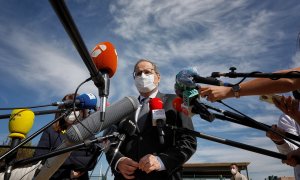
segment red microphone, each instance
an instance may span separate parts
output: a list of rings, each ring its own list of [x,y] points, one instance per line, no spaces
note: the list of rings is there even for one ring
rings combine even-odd
[[[165,110],[163,108],[163,103],[161,99],[159,98],[153,98],[149,100],[149,105],[152,115],[152,124],[153,126],[157,126],[157,128],[159,139],[160,144],[164,144],[164,134],[163,127],[165,123],[166,119]]]
[[[173,100],[172,104],[174,109],[175,109],[179,112],[181,112],[186,116],[191,117],[195,114],[193,113],[192,112],[192,108],[194,107],[190,106],[190,107],[185,105],[183,102],[183,99],[179,97],[177,97]]]
[[[92,51],[91,55],[92,59],[98,70],[102,71],[101,72],[105,71],[104,72],[108,73],[110,78],[114,75],[117,69],[117,66],[118,58],[116,50],[112,43],[108,42],[101,42],[96,45]]]
[[[178,97],[177,97],[173,100],[172,104],[175,110],[179,111],[177,112],[182,112],[182,108],[181,105],[183,102],[182,98]]]

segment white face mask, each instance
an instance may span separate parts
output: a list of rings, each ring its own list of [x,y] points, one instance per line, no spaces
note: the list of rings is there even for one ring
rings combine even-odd
[[[75,114],[74,111],[72,111],[68,116],[64,118],[65,120],[68,124],[73,124],[76,119],[77,116],[78,118],[79,119],[80,119],[79,114],[80,116],[80,111],[75,111]],[[76,113],[76,118],[75,116]]]
[[[231,173],[234,175],[237,173],[237,169],[231,169]]]
[[[135,84],[139,92],[144,93],[146,93],[151,91],[157,87],[154,83],[154,76],[153,74],[149,75],[145,75],[143,72],[141,76],[139,76],[135,77]]]

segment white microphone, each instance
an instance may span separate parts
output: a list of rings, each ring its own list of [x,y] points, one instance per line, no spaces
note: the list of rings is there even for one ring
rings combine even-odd
[[[152,113],[152,124],[153,126],[157,126],[157,128],[159,139],[160,144],[164,144],[164,135],[165,135],[163,130],[163,126],[164,126],[166,122],[166,118],[165,111],[163,108],[163,103],[161,99],[159,98],[151,98],[149,102],[149,106]]]

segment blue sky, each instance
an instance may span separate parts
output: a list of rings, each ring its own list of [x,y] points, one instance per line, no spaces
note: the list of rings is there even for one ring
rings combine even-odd
[[[297,36],[300,31],[300,5],[298,0],[282,1],[277,0],[257,1],[192,0],[154,1],[122,0],[116,1],[68,0],[66,3],[81,34],[88,49],[91,50],[99,42],[110,41],[115,45],[119,58],[117,72],[111,80],[109,101],[114,102],[127,95],[138,95],[132,77],[133,66],[138,59],[143,58],[150,59],[157,63],[160,68],[162,79],[160,85],[160,91],[167,93],[174,93],[173,87],[176,74],[185,67],[196,66],[201,76],[208,76],[213,72],[228,72],[231,66],[235,66],[238,72],[249,72],[254,71],[271,72],[277,70],[300,66],[300,54],[297,50]],[[89,76],[89,72],[57,17],[49,2],[45,0],[36,1],[30,0],[19,1],[15,0],[7,1],[1,0],[0,13],[0,107],[10,107],[48,104],[59,100],[67,93],[74,92],[76,87]],[[291,167],[281,164],[281,160],[202,139],[198,139],[198,150],[189,162],[252,162],[248,168],[250,177],[254,180],[263,179],[270,175],[287,176],[294,174]],[[197,131],[229,139],[267,149],[277,151],[273,143],[265,136],[265,132],[231,123],[218,120],[209,123],[195,115],[192,120]],[[276,123],[280,114],[278,110],[270,105],[259,101],[257,96],[226,100],[225,102],[258,121],[270,125]],[[36,116],[34,126],[30,132],[31,134],[53,119],[53,115]],[[7,128],[8,119],[1,119],[0,124],[0,141],[4,141],[9,133]],[[80,89],[80,93],[89,92],[99,95],[96,88],[91,81]],[[221,78],[228,82],[237,82],[238,79]],[[107,167],[105,158],[101,158],[103,168]],[[1,111],[0,114],[9,114],[11,111]],[[221,105],[214,103],[218,107],[227,109]],[[99,174],[98,168],[94,174]],[[37,143],[38,138],[32,141]]]

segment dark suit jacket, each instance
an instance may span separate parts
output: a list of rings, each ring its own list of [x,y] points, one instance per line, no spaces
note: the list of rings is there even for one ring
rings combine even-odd
[[[117,161],[122,157],[128,157],[137,162],[144,156],[148,154],[153,154],[159,156],[166,168],[166,170],[160,171],[154,171],[148,174],[137,169],[134,175],[137,179],[147,180],[148,179],[154,180],[181,179],[181,175],[182,165],[192,156],[196,149],[197,144],[196,142],[196,138],[192,136],[174,131],[169,128],[165,127],[163,129],[165,133],[164,140],[164,144],[160,144],[158,135],[157,128],[152,126],[151,113],[149,113],[144,130],[141,132],[136,131],[134,135],[126,137],[115,157],[112,162],[111,167],[116,180],[126,179],[121,174],[114,169]],[[157,97],[163,100],[166,116],[166,123],[179,127],[184,127],[193,130],[193,125],[191,119],[176,111],[173,107],[172,103],[176,95],[170,94],[163,94],[158,91]],[[115,148],[111,147],[106,154],[107,161],[111,163]],[[134,121],[135,113],[127,119]]]

